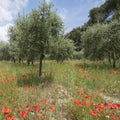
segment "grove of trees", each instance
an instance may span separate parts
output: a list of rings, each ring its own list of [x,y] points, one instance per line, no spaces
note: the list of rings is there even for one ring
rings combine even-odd
[[[74,45],[71,41],[70,44],[67,40],[69,39],[63,37],[63,23],[60,17],[58,16],[57,11],[54,11],[52,7],[54,6],[50,3],[48,3],[44,0],[45,1],[41,4],[39,6],[37,9],[33,9],[29,14],[25,15],[20,15],[20,13],[18,17],[15,21],[14,26],[12,26],[9,28],[8,35],[9,35],[10,53],[11,57],[14,62],[18,59],[20,63],[23,60],[27,60],[28,65],[29,65],[31,61],[33,65],[34,58],[39,59],[39,76],[41,79],[42,71],[42,62],[46,54],[50,54],[53,56],[57,55],[57,59],[55,56],[54,58],[59,62],[64,60],[70,56],[74,50]],[[57,45],[56,49],[54,46],[56,46]],[[58,51],[57,53],[55,52]],[[64,43],[64,47],[63,45]]]
[[[19,63],[26,60],[28,65],[31,63],[33,64],[35,59],[39,60],[39,77],[41,77],[42,72],[42,62],[45,56],[48,55],[50,59],[54,59],[58,62],[62,63],[65,59],[73,58],[85,58],[96,61],[97,60],[101,60],[108,59],[109,63],[115,68],[116,67],[116,63],[120,58],[120,24],[119,20],[120,8],[120,0],[107,0],[104,4],[99,7],[91,9],[89,13],[89,20],[81,27],[74,28],[74,29],[65,35],[64,34],[64,30],[63,23],[56,10],[53,9],[53,5],[52,3],[48,3],[44,0],[44,2],[39,5],[38,8],[32,10],[29,14],[25,15],[23,15],[19,14],[17,19],[14,21],[14,25],[10,27],[8,33],[9,39],[9,43],[0,43],[0,60],[10,60],[15,61],[13,62],[19,61]],[[109,17],[111,13],[112,11],[112,16],[110,19]]]

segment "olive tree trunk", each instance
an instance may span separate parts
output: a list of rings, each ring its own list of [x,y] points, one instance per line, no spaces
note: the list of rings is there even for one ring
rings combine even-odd
[[[44,58],[44,54],[42,54],[40,55],[39,64],[39,77],[41,81],[42,71],[42,62]]]

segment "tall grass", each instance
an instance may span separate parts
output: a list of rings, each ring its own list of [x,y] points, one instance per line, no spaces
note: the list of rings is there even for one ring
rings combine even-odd
[[[56,61],[50,60],[45,60],[43,63],[42,80],[41,82],[38,76],[38,61],[33,65],[28,66],[24,63],[20,64],[18,63],[4,62],[0,62],[0,103],[0,107],[2,110],[0,113],[0,119],[7,119],[10,113],[14,116],[14,119],[21,119],[20,114],[23,109],[26,113],[26,120],[36,119],[34,120],[40,119],[39,114],[43,115],[42,119],[53,119],[60,120],[64,118],[71,120],[78,120],[82,119],[89,120],[103,120],[108,118],[112,119],[114,113],[116,120],[117,120],[119,116],[119,110],[114,109],[114,111],[110,111],[109,106],[104,106],[105,111],[105,116],[101,116],[101,111],[97,111],[96,116],[92,115],[95,111],[98,104],[102,105],[105,104],[105,100],[98,94],[104,94],[111,97],[119,99],[120,93],[120,69],[113,69],[106,63],[100,62],[96,62],[72,60],[66,61],[59,65]],[[4,114],[3,108],[8,106],[9,110],[9,114],[8,114]],[[26,112],[26,106],[30,106],[30,110]],[[38,106],[40,110],[34,110],[34,106]],[[50,110],[49,106],[51,105],[54,110]],[[44,103],[44,100],[50,101],[48,103]],[[111,103],[111,105],[113,108],[116,106]]]

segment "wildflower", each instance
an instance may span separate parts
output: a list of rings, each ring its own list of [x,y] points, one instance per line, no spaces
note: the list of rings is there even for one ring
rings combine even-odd
[[[2,109],[2,113],[7,114],[9,113],[9,108],[7,107],[3,107]]]
[[[7,120],[13,120],[14,116],[12,114],[8,114],[7,116]]]
[[[37,111],[39,110],[39,106],[38,105],[34,105],[33,108],[36,112]]]
[[[38,114],[39,119],[40,118],[43,118],[45,116],[42,114]]]
[[[120,107],[120,104],[112,104],[110,108],[112,109],[116,109]]]
[[[92,111],[94,110],[90,109],[89,113],[94,116],[98,116],[98,115],[97,111]]]
[[[15,77],[11,77],[11,80],[15,80]]]
[[[43,100],[44,104],[48,104],[48,100],[44,100],[44,102]]]
[[[86,100],[89,96],[88,95],[84,95],[84,98],[83,96],[82,101],[86,101]]]
[[[1,90],[0,88],[0,92],[4,92]]]
[[[28,90],[30,88],[27,86],[25,86],[25,90]]]
[[[30,106],[28,104],[26,107],[27,112],[28,111],[30,110]]]
[[[75,98],[74,103],[80,107],[82,107],[82,103],[78,101],[80,100],[76,99]]]
[[[89,101],[85,101],[86,106],[89,107],[91,105]]]
[[[79,70],[80,74],[83,70],[83,68],[80,68]]]
[[[120,104],[115,104],[109,103],[105,103],[104,106],[107,106],[111,109],[116,109],[120,107]]]
[[[110,117],[113,119],[111,120],[115,120],[115,116],[114,113],[110,112]]]
[[[22,110],[20,113],[20,117],[23,118],[25,118],[27,113],[25,110]]]
[[[55,109],[53,105],[50,105],[49,108],[50,110],[54,110]]]
[[[7,83],[10,81],[6,79],[3,81]]]
[[[83,89],[82,88],[77,91],[79,94],[83,94]]]
[[[104,111],[105,107],[103,105],[99,104],[94,106],[97,108],[95,109],[99,110]]]

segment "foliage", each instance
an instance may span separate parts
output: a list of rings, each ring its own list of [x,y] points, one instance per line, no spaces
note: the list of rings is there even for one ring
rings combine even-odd
[[[82,51],[75,51],[73,54],[73,59],[78,59],[79,60],[83,58],[84,58],[84,49],[80,50]]]
[[[106,27],[105,29],[106,25],[97,24],[93,26],[88,28],[87,31],[86,30],[82,36],[82,40],[84,41],[84,53],[85,57],[86,57],[92,60],[96,60],[99,59],[97,60],[103,59],[104,55],[103,45],[104,41],[104,38],[103,37],[105,33]]]
[[[8,43],[0,42],[0,60],[10,60],[10,56],[9,49],[10,51],[9,44]]]
[[[120,39],[119,33],[120,35],[120,28],[119,30],[120,26],[119,28],[120,25],[118,21],[115,20],[110,23],[108,24],[97,24],[93,26],[88,28],[86,32],[85,31],[82,37],[83,41],[84,41],[85,53],[85,57],[90,58],[92,60],[98,60],[103,59],[107,57],[110,63],[111,63],[111,58],[113,62],[112,63],[113,67],[117,66],[116,65],[116,60],[119,59],[120,55],[119,57],[120,49],[119,45],[120,47],[120,42],[119,37]]]
[[[70,58],[74,57],[73,56],[74,50],[75,52],[75,47],[73,41],[67,38],[63,37],[61,38],[59,38],[59,40],[55,42],[52,46],[51,54],[51,58],[55,59],[57,62],[62,62],[67,59]]]
[[[39,58],[39,63],[40,61],[39,68],[39,78],[42,74],[42,61],[44,58],[45,54],[49,52],[51,43],[52,42],[51,39],[58,39],[59,37],[63,32],[63,27],[62,22],[60,18],[57,14],[57,12],[52,10],[52,5],[51,3],[47,3],[46,0],[44,0],[42,4],[39,5],[38,9],[34,9],[27,15],[19,15],[15,22],[14,26],[10,27],[8,34],[10,38],[9,40],[10,42],[11,48],[13,48],[11,53],[12,55],[17,57],[18,60],[24,59],[22,58],[27,59],[29,66],[29,62],[32,61],[32,64],[36,56]],[[16,52],[14,52],[14,50],[15,48]],[[14,58],[15,60],[15,57]]]
[[[76,47],[76,51],[80,51],[83,47],[83,44],[81,40],[82,32],[83,32],[82,28],[78,27],[79,28],[76,28],[69,32],[66,36],[68,36],[69,39],[73,40]]]
[[[106,0],[106,2],[102,5],[100,7],[94,8],[90,10],[89,15],[90,18],[88,22],[87,23],[88,25],[92,25],[99,22],[99,23],[103,23],[107,21],[107,19],[112,11],[114,14],[112,15],[112,19],[119,18],[119,14],[120,2],[119,0],[113,1],[115,0]]]

